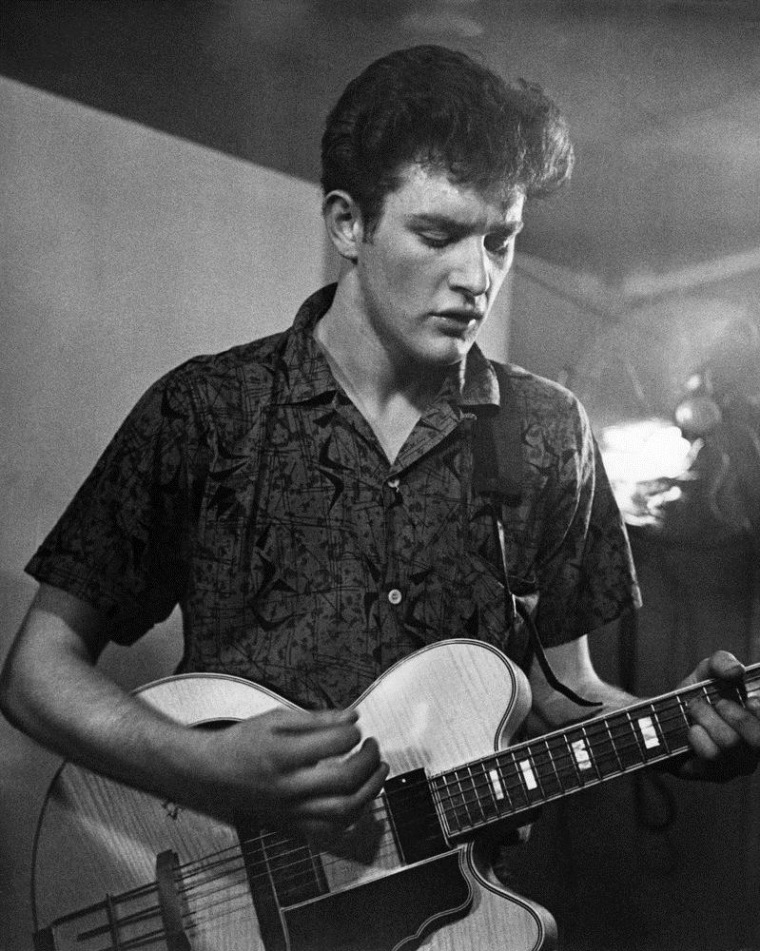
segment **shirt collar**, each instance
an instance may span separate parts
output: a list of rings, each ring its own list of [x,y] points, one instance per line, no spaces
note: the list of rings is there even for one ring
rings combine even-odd
[[[285,371],[279,391],[281,400],[296,403],[313,401],[337,392],[338,386],[327,361],[313,335],[316,324],[331,306],[337,285],[332,284],[322,288],[307,298],[298,310],[293,324],[286,336],[281,365]]]
[[[336,393],[339,388],[325,357],[313,336],[314,327],[332,304],[337,285],[331,284],[310,295],[299,309],[285,341],[282,360],[286,372],[280,391],[281,398],[287,402],[311,402]],[[498,406],[500,397],[497,377],[489,361],[475,343],[465,359],[447,378],[438,398],[459,405],[462,409],[490,405]]]
[[[477,344],[474,344],[459,369],[458,402],[462,408],[469,407],[473,408],[488,405],[499,406],[500,400],[500,391],[497,376],[491,364]]]

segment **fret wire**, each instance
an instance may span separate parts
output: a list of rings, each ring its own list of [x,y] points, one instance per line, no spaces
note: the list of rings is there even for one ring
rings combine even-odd
[[[643,762],[646,762],[646,754],[641,744],[634,724],[631,716],[629,712],[625,711],[628,722],[639,752],[640,757]]]
[[[536,781],[538,789],[542,798],[546,798],[546,794],[541,779],[540,771],[534,757],[531,747],[534,744],[530,744],[525,748],[528,755],[528,759],[531,765]]]
[[[563,772],[571,781],[574,776],[581,787],[583,784],[578,773],[578,767],[572,749],[569,744],[567,735],[556,737],[559,742],[559,757],[562,761],[561,766]],[[568,762],[570,767],[568,769]]]
[[[566,746],[567,746],[570,762],[579,784],[579,787],[583,787],[584,783],[573,751],[567,733],[564,736]]]
[[[476,801],[479,807],[483,820],[488,819],[488,814],[484,806],[484,800],[488,797],[480,794],[479,785],[476,780],[474,771],[479,765],[485,776],[485,770],[482,764],[469,764],[468,770],[472,787],[476,797]],[[488,795],[491,792],[487,781],[482,785]]]
[[[609,723],[605,717],[604,724],[610,737],[610,741],[612,744],[612,748],[615,754],[615,758],[618,762],[619,767],[624,770],[623,762],[618,751],[617,744],[613,738]]]
[[[489,772],[495,773],[495,780],[498,784],[502,794],[501,798],[496,804],[497,811],[502,812],[512,809],[512,801],[508,784],[503,774],[500,761],[496,756],[489,763]]]
[[[505,794],[511,810],[514,810],[514,806],[509,785],[507,778],[502,769],[500,761],[500,757],[498,757],[495,762],[495,766],[500,777]]]
[[[467,824],[471,824],[471,817],[465,801],[462,794],[461,782],[457,779],[457,787],[454,793],[451,793],[449,797],[450,809],[452,820],[461,826]]]
[[[557,769],[548,739],[549,738],[544,738],[544,744],[546,747],[549,760],[557,780],[557,782],[561,790],[564,791],[564,785]]]
[[[677,699],[678,703],[678,707],[680,714],[683,719],[687,729],[687,731],[691,724],[687,714],[686,709],[680,696],[678,696]]]
[[[469,807],[460,776],[457,774],[457,781],[459,788],[459,796],[460,796],[468,824],[473,825]],[[459,769],[458,773],[461,773]]]
[[[438,803],[445,814],[454,810],[453,801],[453,796],[451,792],[451,784],[445,773],[438,777],[433,780],[438,796]],[[448,816],[446,815],[444,817],[448,822]]]
[[[676,702],[671,704],[660,713],[658,717],[658,722],[662,725],[671,725],[674,727],[681,724],[682,717],[687,727],[691,725],[682,703],[680,698],[676,698]]]
[[[449,803],[450,797],[448,793],[446,780],[442,778],[441,783],[436,783],[435,788],[437,796],[437,802],[440,809],[443,814],[445,820],[448,822],[448,814],[450,807]]]
[[[475,800],[480,811],[482,820],[488,819],[489,815],[484,804],[490,795],[491,792],[483,764],[478,763],[468,765],[468,771],[470,775],[470,783],[475,796]],[[477,780],[475,771],[479,765],[483,773],[483,780],[482,784]],[[485,796],[482,792],[485,791]]]
[[[483,804],[483,799],[486,798],[481,796],[478,791],[478,787],[473,772],[473,765],[467,767],[470,774],[472,785],[476,795],[478,805],[484,820],[489,817]],[[493,800],[493,793],[487,777],[485,773],[485,768],[482,764],[478,764],[483,771],[484,778],[486,779],[484,786],[490,798]]]
[[[714,700],[719,699],[729,690],[732,694],[735,701],[743,704],[742,687],[747,685],[738,685],[732,684],[722,689],[716,685],[712,685],[708,684],[701,687],[701,691],[706,701],[712,704]]]
[[[452,803],[452,796],[450,792],[450,784],[445,774],[433,779],[432,786],[436,793],[436,800],[442,814],[442,820],[445,828],[455,833],[461,826],[456,817],[455,808]]]
[[[446,811],[446,807],[443,801],[442,787],[445,787],[446,783],[445,776],[431,777],[430,784],[434,802],[444,821],[447,822]]]
[[[511,811],[513,807],[509,785],[504,775],[501,762],[499,756],[495,756],[484,764],[484,770],[488,775],[488,780],[494,788],[497,783],[501,793],[501,797],[496,797],[494,804],[497,812],[503,813],[506,811]],[[495,779],[490,775],[495,772]]]
[[[518,788],[525,799],[525,804],[530,806],[530,798],[529,791],[526,787],[525,780],[520,769],[517,759],[517,753],[513,749],[510,753],[513,762],[515,775],[518,780]]]
[[[547,737],[546,744],[551,750],[551,744],[549,740],[555,740],[558,744],[556,751],[552,755],[552,763],[559,779],[560,786],[564,791],[565,785],[562,776],[566,777],[570,782],[575,774],[577,779],[575,763],[574,764],[571,752],[567,744],[567,738],[562,736],[556,736],[552,737]],[[572,765],[568,770],[568,761]],[[562,775],[558,772],[560,768],[562,771]]]
[[[620,769],[624,770],[625,768],[617,749],[617,745],[612,734],[607,718],[603,718],[603,723],[610,740],[611,745],[617,762]]]
[[[650,703],[650,707],[654,723],[661,741],[665,748],[666,753],[670,754],[671,751],[667,739],[665,732],[662,728],[658,714],[654,703]]]
[[[594,754],[591,742],[589,738],[588,733],[585,726],[581,722],[580,727],[583,738],[587,748],[592,765],[599,779],[602,780],[603,778]]]
[[[504,790],[504,784],[501,779],[497,765],[491,762],[484,762],[482,765],[483,773],[489,789],[489,793],[492,807],[497,815],[503,810],[503,803],[506,798]]]
[[[456,786],[454,792],[450,798],[454,819],[460,827],[464,823],[469,821],[468,811],[466,807],[466,803],[464,803],[464,809],[462,811],[463,790],[459,772],[457,769],[454,774],[454,778]],[[465,815],[461,815],[464,810]]]
[[[477,791],[476,790],[471,764],[467,764],[465,768],[468,788],[472,788],[473,791]],[[481,819],[485,818],[480,800],[476,793],[473,809],[475,805],[480,809]],[[470,806],[472,803],[472,799],[469,795],[466,796],[467,802],[467,807],[468,815],[470,812]]]
[[[684,723],[688,730],[689,720],[688,720],[680,706],[672,706],[666,711],[662,711],[657,717],[657,722],[664,737],[669,737],[671,741],[674,740],[678,741],[682,734],[685,738]]]

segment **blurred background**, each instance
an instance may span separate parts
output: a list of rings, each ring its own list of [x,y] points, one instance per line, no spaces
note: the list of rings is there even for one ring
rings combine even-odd
[[[506,77],[540,82],[568,115],[577,149],[576,171],[568,190],[529,208],[512,278],[486,331],[486,351],[570,385],[586,403],[627,518],[646,602],[643,611],[594,638],[595,661],[607,677],[643,693],[663,692],[716,646],[728,647],[746,661],[760,660],[756,612],[756,542],[760,509],[758,296],[760,288],[760,9],[755,0],[215,0],[207,2],[30,2],[6,2],[0,15],[0,241],[2,245],[0,387],[0,658],[6,650],[35,590],[22,569],[130,407],[150,381],[194,353],[214,351],[288,326],[301,299],[336,273],[319,218],[319,141],[325,114],[347,82],[372,59],[396,47],[435,42],[463,49]],[[722,787],[687,786],[670,779],[640,776],[583,793],[546,809],[529,842],[513,855],[514,887],[552,909],[567,949],[734,949],[760,947],[760,786],[757,776]],[[0,948],[30,948],[30,858],[35,823],[56,762],[2,722],[0,726]],[[130,652],[113,649],[104,662],[130,687],[170,671],[180,652],[174,618]]]

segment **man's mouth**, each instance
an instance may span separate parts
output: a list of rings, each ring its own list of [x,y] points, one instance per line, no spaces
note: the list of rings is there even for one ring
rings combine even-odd
[[[469,327],[472,322],[479,322],[483,316],[480,312],[469,310],[453,310],[438,311],[434,316],[440,319],[444,325],[456,330],[461,331]]]

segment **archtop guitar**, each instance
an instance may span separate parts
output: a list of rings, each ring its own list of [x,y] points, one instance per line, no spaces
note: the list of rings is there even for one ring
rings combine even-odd
[[[413,654],[384,674],[357,702],[363,733],[376,737],[391,770],[382,793],[366,817],[326,851],[317,851],[287,835],[253,825],[235,828],[116,783],[68,763],[56,775],[44,805],[35,841],[33,895],[35,951],[413,951],[529,951],[554,945],[555,927],[549,912],[503,887],[489,869],[483,833],[506,822],[516,826],[544,803],[680,754],[687,749],[688,703],[698,695],[712,702],[726,690],[711,680],[510,747],[509,742],[530,708],[530,691],[524,675],[497,649],[465,639],[444,641]],[[212,728],[291,704],[270,691],[235,677],[192,673],[160,680],[138,691],[141,700],[183,723]],[[744,687],[730,691],[741,702],[760,689],[759,663],[747,670]]]

